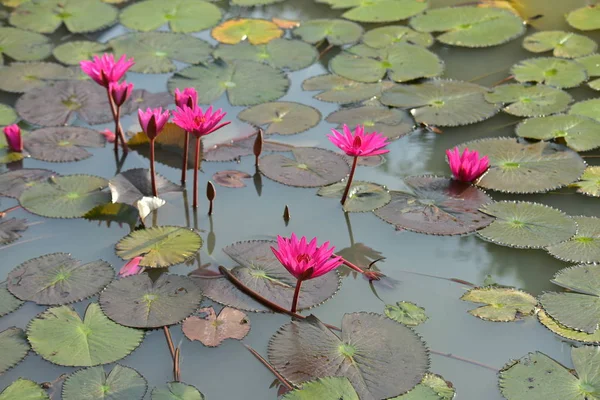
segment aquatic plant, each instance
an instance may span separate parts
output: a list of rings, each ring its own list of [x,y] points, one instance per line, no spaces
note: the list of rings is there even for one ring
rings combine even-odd
[[[452,173],[455,179],[465,182],[472,182],[481,176],[489,167],[489,158],[486,156],[481,157],[477,151],[472,151],[465,147],[461,155],[458,146],[450,150],[445,150]]]
[[[170,114],[169,109],[163,112],[162,108],[152,109],[148,108],[146,111],[138,110],[138,119],[143,131],[150,141],[150,165],[153,196],[157,197],[158,195],[156,185],[155,162],[155,149],[154,142],[156,138],[161,132],[168,121]]]

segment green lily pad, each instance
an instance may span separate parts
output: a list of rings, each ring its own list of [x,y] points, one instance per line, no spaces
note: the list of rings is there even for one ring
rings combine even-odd
[[[62,389],[62,396],[63,400],[95,400],[99,399],[122,400],[142,400],[147,390],[147,380],[135,370],[131,368],[122,366],[117,364],[107,376],[102,366],[91,367],[77,371],[69,376],[64,382]]]
[[[97,206],[84,215],[83,218],[92,221],[99,221],[99,226],[102,221],[107,222],[107,227],[110,227],[111,223],[116,222],[120,226],[124,223],[128,225],[132,231],[136,226],[139,219],[139,212],[137,208],[129,204],[117,203],[108,203]]]
[[[526,202],[501,201],[493,202],[481,207],[481,211],[496,218],[488,227],[477,232],[480,236],[494,243],[515,248],[543,248],[571,239],[577,232],[577,223],[561,211],[541,204]]]
[[[573,186],[578,187],[577,192],[590,196],[595,197],[600,197],[600,166],[592,166],[586,168],[584,172],[579,181],[573,184]]]
[[[135,168],[123,172],[115,176],[109,182],[109,186],[111,193],[113,203],[123,203],[135,206],[135,203],[143,197],[152,197],[152,183],[149,169],[143,168]],[[184,191],[182,187],[173,183],[157,173],[155,176],[157,192],[162,196],[168,193],[179,192]]]
[[[326,118],[326,122],[337,123],[339,129],[345,124],[352,127],[358,125],[363,125],[368,132],[377,132],[391,139],[396,139],[406,135],[415,129],[415,125],[410,115],[406,111],[379,106],[361,106],[353,108],[343,108],[332,113]]]
[[[584,66],[575,61],[549,57],[540,57],[521,61],[513,66],[510,71],[511,73],[518,82],[533,82],[540,83],[559,88],[569,88],[576,87],[587,79],[587,73]]]
[[[288,69],[292,71],[303,69],[313,64],[318,59],[318,53],[315,47],[302,41],[278,38],[262,45],[253,45],[248,42],[244,41],[234,45],[220,44],[213,53],[214,57],[229,62],[240,60],[260,62],[267,64],[275,68]]]
[[[405,178],[404,182],[411,192],[391,191],[391,203],[375,211],[375,215],[398,228],[406,229],[420,233],[439,235],[460,235],[473,232],[490,224],[492,219],[479,211],[479,207],[491,201],[490,197],[471,184],[441,177],[431,176],[415,176]]]
[[[317,109],[300,103],[279,101],[261,104],[253,106],[244,110],[238,114],[238,118],[255,126],[266,126],[265,134],[277,134],[288,135],[303,132],[316,126],[321,121],[321,114]]]
[[[600,76],[600,54],[594,54],[576,59],[576,61],[585,67],[588,77],[596,77]],[[600,79],[595,79],[587,82],[587,85],[591,88],[595,90],[600,90]]]
[[[505,137],[476,140],[461,144],[459,148],[460,152],[465,148],[478,151],[481,156],[488,156],[491,165],[485,174],[477,180],[476,184],[481,187],[508,193],[539,193],[560,188],[577,181],[584,171],[586,167],[584,160],[575,152],[564,146],[546,142],[531,143],[523,139]]]
[[[17,298],[8,291],[6,285],[0,285],[0,318],[16,310],[21,307],[24,303],[23,301]]]
[[[325,40],[331,45],[341,46],[358,42],[364,31],[360,25],[353,22],[340,19],[313,19],[304,22],[292,32],[294,36],[308,43],[315,44]]]
[[[345,104],[358,102],[381,96],[382,91],[393,86],[394,82],[384,81],[373,83],[367,83],[357,82],[331,73],[326,75],[321,75],[309,78],[304,81],[301,88],[306,91],[322,91],[312,97],[322,101]]]
[[[301,388],[293,390],[285,395],[281,400],[311,400],[315,399],[326,400],[359,400],[358,394],[357,394],[347,377],[326,377],[304,383]]]
[[[9,106],[4,104],[0,104],[0,126],[5,126],[10,125],[18,121],[18,116],[13,108]]]
[[[124,54],[135,59],[135,63],[131,68],[131,72],[150,73],[165,73],[175,71],[177,68],[173,61],[177,61],[194,64],[209,60],[212,49],[209,43],[193,36],[180,33],[162,32],[145,32],[143,33],[131,33],[112,39],[109,43],[117,58]]]
[[[499,106],[495,104],[490,104],[484,100],[484,95],[488,93],[489,89],[469,82],[436,79],[413,85],[397,85],[385,91],[381,98],[381,102],[386,105],[410,110],[411,113],[417,122],[437,126],[455,126],[471,124],[490,118],[498,112]]]
[[[70,175],[50,178],[47,182],[40,183],[27,189],[21,194],[19,201],[22,207],[28,211],[41,216],[52,218],[79,218],[98,205],[110,202],[110,194],[102,189],[107,187],[108,181],[103,178],[89,175]]]
[[[589,344],[600,344],[600,329],[591,334],[569,328],[561,324],[550,317],[547,314],[542,308],[537,314],[539,321],[548,329],[557,335],[564,338]]]
[[[574,103],[569,109],[568,113],[572,115],[579,115],[584,116],[595,119],[596,121],[600,122],[600,99],[590,99]]]
[[[346,212],[369,212],[384,206],[391,201],[391,196],[387,188],[373,183],[362,181],[353,181],[345,203],[343,207]],[[344,181],[320,188],[316,195],[339,199],[340,200],[348,182]]]
[[[286,324],[271,338],[268,349],[269,360],[276,370],[292,383],[297,384],[322,376],[330,376],[347,377],[360,397],[366,399],[386,399],[409,391],[421,381],[425,374],[429,364],[427,348],[416,333],[404,325],[378,314],[362,312],[343,315],[341,338],[337,336],[315,317],[311,315],[307,319]],[[372,339],[376,334],[377,340]]]
[[[114,362],[128,355],[138,347],[144,338],[143,331],[122,326],[113,322],[105,316],[97,303],[92,303],[87,307],[83,321],[71,306],[63,306],[50,308],[36,317],[28,324],[27,337],[34,351],[46,360],[58,365],[67,366],[93,366]]]
[[[529,294],[523,291],[511,288],[489,286],[487,287],[480,287],[471,289],[462,296],[460,300],[477,303],[487,304],[475,309],[469,310],[470,314],[487,321],[500,322],[512,322],[527,316],[533,315],[537,304],[536,298]]]
[[[569,24],[573,27],[577,29],[586,31],[600,29],[600,8],[597,4],[592,4],[587,6],[576,9],[567,14],[566,19]]]
[[[362,39],[363,43],[373,48],[384,48],[397,43],[409,43],[425,47],[430,47],[435,41],[431,34],[427,33],[418,32],[401,25],[396,25],[394,26],[386,26],[373,29],[365,33]]]
[[[398,322],[408,326],[417,326],[425,322],[428,318],[425,312],[425,309],[413,303],[405,301],[401,301],[393,305],[386,305],[384,310],[387,317]]]
[[[576,221],[578,228],[577,234],[568,241],[547,248],[548,252],[555,257],[564,261],[576,263],[600,263],[600,219],[595,217],[589,217],[581,216],[579,217],[570,217]]]
[[[70,32],[75,33],[84,33],[98,31],[115,23],[118,15],[118,10],[114,7],[99,0],[43,0],[45,1],[26,2],[22,4],[13,11],[10,16],[10,24],[17,27],[36,32],[45,33],[51,33],[58,29],[63,23]]]
[[[297,147],[292,149],[293,160],[280,154],[272,154],[261,157],[259,168],[260,172],[269,178],[275,181],[289,186],[306,187],[319,187],[329,185],[340,181],[350,173],[350,168],[342,156],[338,154],[325,149],[306,147]]]
[[[248,7],[266,5],[271,4],[283,1],[284,0],[231,0],[231,4],[244,7]]]
[[[120,240],[116,245],[116,255],[125,260],[129,260],[137,256],[143,257],[139,264],[141,267],[158,268],[163,268],[182,263],[195,256],[202,246],[202,239],[198,233],[188,228],[175,226],[160,226],[156,227],[135,231]]]
[[[354,46],[333,58],[330,63],[330,70],[336,74],[356,81],[368,83],[377,82],[387,76],[392,80],[398,82],[410,81],[415,79],[436,77],[442,74],[444,67],[443,61],[434,53],[420,46],[408,43],[397,43],[384,48],[376,49],[361,44]]]
[[[59,61],[64,64],[71,65],[79,65],[79,62],[83,60],[89,60],[95,55],[99,55],[105,52],[109,48],[108,44],[91,41],[79,40],[81,41],[73,41],[67,42],[56,47],[53,51],[53,56]]]
[[[0,195],[15,198],[19,198],[24,190],[46,180],[52,176],[57,176],[56,172],[44,169],[24,169],[26,168],[10,171],[0,174]]]
[[[597,48],[596,42],[592,39],[585,36],[570,32],[560,31],[541,31],[526,37],[523,43],[523,47],[528,50],[535,53],[540,53],[552,51],[555,57],[574,58],[585,56],[594,52]]]
[[[29,136],[24,140],[24,144],[25,148],[32,157],[43,161],[52,162],[66,162],[83,160],[92,156],[84,147],[100,148],[104,146],[106,142],[105,137],[99,134],[96,130],[80,127],[71,126],[69,127],[52,127],[39,129],[31,132]]]
[[[164,274],[154,281],[146,274],[139,274],[116,280],[105,289],[99,296],[99,302],[104,313],[111,319],[121,325],[138,328],[156,328],[176,324],[188,317],[198,309],[202,298],[201,291],[190,278],[181,276]]]
[[[214,26],[222,19],[222,12],[217,6],[207,1],[193,0],[171,0],[167,2],[160,0],[148,0],[135,3],[122,10],[120,17],[120,21],[124,26],[133,30],[142,31],[153,31],[168,23],[171,31],[184,33],[197,32]]]
[[[517,126],[516,131],[517,136],[533,139],[544,140],[556,140],[565,141],[567,146],[576,151],[588,151],[600,147],[600,122],[584,116],[576,115],[562,115],[531,118],[524,121]]]
[[[29,353],[30,347],[25,334],[21,328],[12,327],[0,332],[0,345],[3,350],[0,356],[0,374],[2,374],[22,361],[26,356]]]
[[[0,245],[5,245],[13,242],[21,238],[21,234],[26,231],[28,227],[25,219],[20,219],[12,218],[8,219],[4,218],[0,220]]]
[[[274,22],[261,19],[251,19],[241,18],[239,19],[232,19],[225,21],[211,30],[211,36],[216,40],[222,43],[231,44],[235,44],[246,40],[255,45],[260,44],[265,44],[284,35],[284,31],[278,26]]]
[[[10,27],[0,27],[0,43],[2,43],[0,53],[10,57],[15,60],[20,61],[37,61],[48,57],[51,53],[52,49],[52,45],[50,41],[46,36],[36,33]]]
[[[193,87],[198,91],[199,97],[198,102],[202,104],[210,104],[218,99],[226,92],[231,105],[240,106],[254,105],[276,100],[285,95],[289,87],[290,82],[283,72],[264,64],[248,61],[238,61],[233,63],[215,62],[189,67],[177,72],[168,82],[169,91],[173,93],[176,87],[182,90],[187,87]]]
[[[50,400],[50,398],[44,389],[37,383],[24,378],[20,378],[5,388],[0,394],[0,400]]]
[[[415,30],[422,32],[444,32],[435,38],[442,43],[464,47],[485,47],[503,44],[522,35],[525,31],[524,21],[516,15],[506,10],[495,8],[482,8],[475,6],[463,6],[461,7],[448,7],[429,10],[411,19],[410,24]]]
[[[427,373],[421,382],[412,390],[405,394],[392,399],[390,400],[452,400],[455,396],[455,391],[451,383],[444,380],[441,376],[429,373]]]
[[[509,84],[498,86],[491,92],[485,94],[486,101],[493,103],[500,103],[504,104],[503,111],[511,115],[526,117],[543,116],[560,112],[565,111],[573,99],[569,93],[559,89],[543,85],[536,85],[532,86],[520,84]]]
[[[321,3],[326,3],[330,5],[335,9],[341,9],[352,8],[341,15],[344,18],[355,21],[376,23],[387,22],[391,22],[403,20],[418,14],[427,9],[428,5],[428,1],[424,0],[372,0],[367,2],[358,0],[316,0]]]
[[[154,388],[151,395],[151,400],[203,400],[206,398],[194,386],[188,385],[184,383],[178,382],[169,382],[166,386]]]
[[[15,62],[0,69],[0,89],[8,92],[21,93],[37,88],[41,88],[49,85],[55,81],[68,79],[72,78],[72,72],[67,68],[58,64],[46,62]]]

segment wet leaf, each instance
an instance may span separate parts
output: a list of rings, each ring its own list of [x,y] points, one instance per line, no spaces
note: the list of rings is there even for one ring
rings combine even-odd
[[[24,302],[14,296],[8,291],[7,287],[3,284],[4,285],[0,285],[0,318],[16,310],[22,306]]]
[[[71,306],[63,306],[50,308],[37,316],[29,324],[27,330],[27,336],[33,350],[44,359],[58,365],[67,366],[92,366],[114,362],[128,355],[139,346],[144,337],[143,331],[122,326],[111,321],[105,316],[97,303],[92,303],[87,307],[83,321]]]
[[[21,238],[21,234],[26,231],[28,227],[25,219],[18,219],[14,218],[6,219],[2,218],[4,219],[0,219],[0,245],[5,245],[13,242]]]
[[[108,228],[113,221],[120,225],[124,223],[128,225],[132,231],[134,229],[139,219],[138,210],[134,207],[128,204],[118,203],[108,203],[97,206],[85,214],[83,218],[93,221],[106,221]]]
[[[297,37],[308,43],[315,44],[326,39],[329,44],[339,46],[358,42],[363,33],[363,29],[359,24],[341,19],[313,19],[304,22],[292,32],[293,36]]]
[[[593,54],[588,56],[580,58],[575,60],[585,67],[588,77],[596,77],[600,76],[600,54]],[[600,90],[600,79],[595,79],[587,82],[587,85],[591,88],[595,90]]]
[[[588,151],[600,147],[600,122],[590,118],[578,115],[553,115],[544,117],[531,118],[524,121],[517,126],[516,131],[517,136],[533,139],[544,140],[558,140],[565,141],[568,147],[576,151]]]
[[[253,134],[246,137],[238,138],[232,140],[228,142],[217,144],[205,150],[203,154],[203,161],[234,161],[243,156],[253,155],[253,146],[256,139],[256,134]],[[287,144],[265,140],[263,143],[262,154],[269,152],[282,152],[291,151],[293,146]]]
[[[543,85],[536,85],[532,86],[520,84],[509,84],[497,86],[492,92],[485,94],[485,99],[490,103],[504,103],[503,111],[509,114],[526,117],[543,116],[564,111],[573,100],[570,94],[562,90]]]
[[[106,139],[95,130],[81,127],[70,126],[72,127],[52,127],[39,129],[31,132],[29,136],[24,140],[24,144],[25,148],[32,157],[43,161],[52,162],[62,162],[79,161],[90,157],[93,155],[82,147],[88,147],[97,148],[104,147]]]
[[[336,254],[342,257],[346,260],[364,269],[370,267],[373,261],[385,258],[382,253],[362,243],[353,243],[351,246],[337,251]],[[343,268],[339,268],[340,275],[345,276],[351,271],[354,273],[357,272],[346,267]],[[348,273],[344,273],[344,271],[348,271]]]
[[[413,303],[405,301],[395,303],[395,305],[386,305],[384,310],[387,317],[398,322],[408,326],[417,326],[425,322],[428,318],[425,312],[425,309]]]
[[[53,56],[59,61],[64,64],[71,65],[79,65],[79,62],[83,60],[89,60],[95,55],[100,55],[106,51],[109,47],[108,44],[91,41],[80,40],[78,41],[72,41],[64,43],[56,47],[53,51]]]
[[[0,400],[16,400],[18,399],[23,400],[27,399],[42,400],[50,400],[50,398],[46,392],[36,382],[23,378],[18,378],[18,379],[5,388],[0,394]]]
[[[56,81],[68,79],[72,78],[72,72],[67,68],[58,64],[46,62],[15,62],[0,69],[0,89],[8,92],[21,93],[29,91],[33,89],[45,87]]]
[[[571,106],[568,113],[571,115],[579,115],[587,117],[594,119],[600,123],[600,99],[590,99],[588,100],[580,101],[576,103]]]
[[[352,8],[341,15],[343,18],[363,22],[371,22],[375,23],[399,21],[406,19],[422,12],[428,7],[428,2],[423,0],[374,0],[365,2],[354,0],[316,0],[321,3],[326,3],[330,5],[335,9],[341,9]]]
[[[585,56],[594,52],[597,48],[596,42],[592,39],[585,36],[570,32],[560,31],[541,31],[528,36],[524,40],[523,47],[528,50],[535,53],[540,53],[552,51],[555,57],[574,58]]]
[[[315,399],[326,400],[359,400],[358,394],[357,394],[347,377],[325,377],[304,383],[301,388],[293,390],[285,395],[281,400],[311,400]]]
[[[444,380],[441,376],[429,373],[427,373],[421,382],[412,390],[405,394],[392,399],[390,400],[452,400],[455,396],[455,391],[451,383]]]
[[[364,83],[358,82],[332,74],[322,75],[312,77],[305,80],[302,85],[302,89],[306,91],[322,91],[312,97],[322,101],[345,104],[354,103],[381,96],[382,91],[393,86],[394,82],[386,81],[371,83]]]
[[[120,21],[124,26],[133,30],[144,31],[153,31],[168,23],[171,31],[185,33],[202,31],[215,25],[222,19],[222,11],[215,5],[207,1],[191,0],[171,0],[167,2],[160,0],[148,0],[131,4],[121,12]]]
[[[261,104],[247,108],[238,114],[238,118],[243,121],[258,127],[265,126],[265,134],[277,134],[288,135],[303,132],[316,126],[321,121],[321,114],[317,109],[300,103],[279,101]]]
[[[413,131],[415,127],[412,117],[406,111],[380,106],[359,106],[361,107],[343,108],[328,115],[326,119],[326,122],[337,123],[339,129],[345,124],[351,127],[358,125],[363,125],[368,132],[377,132],[391,139],[399,138]]]
[[[347,377],[361,398],[381,400],[407,392],[421,381],[429,365],[427,348],[416,333],[409,328],[390,319],[377,314],[363,312],[343,315],[341,338],[337,336],[312,315],[305,320],[292,322],[285,325],[271,338],[268,349],[269,361],[289,381],[296,384],[322,376],[334,376]],[[375,333],[377,340],[373,340]]]
[[[223,340],[230,339],[242,340],[250,331],[250,322],[245,313],[230,307],[226,307],[221,310],[217,316],[213,308],[201,308],[198,312],[207,314],[207,318],[202,318],[198,316],[192,316],[186,319],[182,325],[182,329],[185,336],[192,341],[199,341],[204,345],[210,347],[216,347],[220,345]]]
[[[460,300],[476,303],[487,304],[475,309],[469,310],[470,314],[487,321],[500,322],[511,322],[534,314],[537,303],[537,299],[528,293],[516,289],[510,288],[489,286],[471,289],[462,296]]]
[[[151,396],[152,400],[205,400],[204,396],[194,386],[188,385],[184,383],[178,382],[169,382],[166,386],[154,388]]]
[[[575,61],[549,57],[541,57],[523,60],[513,66],[510,71],[511,73],[518,82],[535,82],[559,88],[569,88],[576,87],[587,79],[587,73],[585,67]]]
[[[0,126],[3,126],[10,125],[18,121],[18,119],[19,119],[17,114],[13,108],[9,106],[4,104],[0,104]]]
[[[36,33],[10,27],[0,27],[0,41],[2,45],[0,53],[10,57],[15,60],[20,61],[35,61],[44,59],[51,54],[52,49],[52,45],[50,41],[46,36]],[[4,58],[0,56],[0,60]]]
[[[595,197],[600,197],[600,166],[593,166],[591,167],[587,167],[584,172],[579,181],[573,184],[573,186],[578,187],[577,192],[590,196]]]
[[[238,188],[247,187],[243,180],[244,179],[250,179],[251,175],[241,171],[231,170],[226,170],[224,171],[220,171],[214,174],[212,178],[215,183],[225,187],[234,188]]]
[[[578,228],[577,234],[568,241],[547,248],[548,252],[555,257],[564,261],[576,263],[600,263],[600,218],[592,217],[579,216],[581,217],[570,217],[576,221]]]
[[[567,14],[566,19],[569,24],[573,27],[577,29],[586,31],[600,29],[600,6],[590,4],[590,5],[576,9]]]
[[[2,352],[0,356],[0,374],[2,374],[15,366],[25,358],[29,352],[30,347],[25,334],[21,328],[12,327],[0,332],[0,347],[2,348]],[[0,394],[0,399],[3,397]]]
[[[231,4],[234,5],[245,7],[257,6],[271,4],[283,1],[284,0],[231,0]]]
[[[343,208],[346,212],[369,212],[381,208],[390,202],[391,196],[387,188],[373,183],[362,181],[353,181]],[[331,185],[320,188],[316,195],[320,196],[341,199],[347,184],[346,180]]]
[[[402,228],[421,233],[440,235],[460,235],[476,231],[490,224],[492,220],[477,209],[483,205],[491,201],[491,198],[471,184],[440,177],[430,176],[405,177],[404,182],[412,192],[391,191],[392,200],[389,204],[375,211],[375,215],[398,228]]]
[[[147,382],[145,378],[132,368],[127,367],[116,364],[109,374],[106,374],[102,366],[92,367],[79,370],[70,375],[64,382],[62,389],[62,396],[63,400],[94,400],[99,399],[122,400],[142,400],[147,390]]]
[[[375,48],[384,48],[399,42],[404,43],[409,43],[425,47],[430,47],[435,41],[431,34],[418,32],[401,25],[395,25],[393,26],[385,26],[373,29],[363,35],[362,42],[368,46]]]
[[[591,334],[569,328],[561,324],[550,317],[546,313],[543,309],[538,311],[538,319],[543,325],[558,336],[571,340],[591,344],[600,344],[600,329]]]
[[[281,37],[285,33],[276,24],[270,21],[259,19],[249,19],[241,18],[228,20],[213,28],[211,34],[214,39],[222,43],[231,44],[235,44],[247,40],[254,45],[267,43],[274,39]]]
[[[480,208],[482,212],[496,218],[490,225],[477,233],[493,243],[516,248],[541,248],[553,245],[569,239],[577,233],[577,223],[561,211],[541,204],[527,202],[501,201],[487,204]]]
[[[123,203],[135,206],[136,202],[144,197],[149,197],[153,196],[150,170],[143,168],[136,168],[122,172],[111,179],[108,184],[110,189],[113,203]],[[177,192],[181,192],[184,188],[171,182],[167,179],[156,173],[156,182],[157,192],[162,196],[168,193]]]

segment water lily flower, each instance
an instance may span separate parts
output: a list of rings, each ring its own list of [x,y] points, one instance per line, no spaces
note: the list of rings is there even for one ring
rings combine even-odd
[[[341,257],[333,255],[335,248],[329,246],[329,242],[325,242],[319,247],[317,243],[317,238],[313,238],[309,243],[304,235],[299,241],[293,232],[290,238],[285,238],[278,235],[277,240],[278,243],[277,248],[271,247],[272,252],[289,273],[293,275],[297,280],[291,311],[296,312],[297,304],[301,285],[304,280],[313,279],[321,276],[333,270],[341,265],[343,261]]]
[[[120,270],[118,274],[121,277],[125,277],[138,274],[144,271],[144,267],[140,267],[139,264],[143,258],[142,256],[137,256],[127,262]]]
[[[125,54],[121,56],[119,60],[115,61],[114,55],[105,53],[100,57],[96,55],[94,56],[92,61],[86,60],[80,62],[80,66],[83,72],[92,78],[98,84],[107,88],[111,82],[117,82],[122,78],[129,68],[135,64],[133,58],[127,60]]]
[[[133,88],[133,84],[123,81],[122,83],[116,82],[110,82],[109,87],[110,96],[117,107],[121,107],[130,96],[132,92]]]
[[[195,109],[197,106],[198,95],[197,91],[193,88],[185,88],[183,92],[182,92],[177,88],[174,93],[175,99],[175,103],[177,107],[182,108],[185,104],[190,108]]]
[[[110,130],[111,129],[106,128],[101,132],[99,133],[105,137],[107,142],[111,143],[115,142],[116,137],[115,133]]]
[[[489,167],[489,158],[486,156],[481,157],[477,151],[472,151],[467,148],[464,149],[461,155],[457,146],[454,148],[446,151],[447,158],[453,175],[456,180],[467,182],[472,182],[481,176]]]
[[[10,150],[14,152],[23,152],[23,142],[20,129],[18,125],[13,124],[7,126],[3,128],[3,133],[4,131],[6,141]]]
[[[152,109],[148,108],[145,112],[140,109],[138,111],[139,122],[143,130],[150,141],[150,169],[151,175],[153,196],[158,198],[158,194],[156,186],[155,165],[155,147],[154,143],[156,138],[161,132],[168,121],[170,114],[169,110],[164,111],[160,108]]]

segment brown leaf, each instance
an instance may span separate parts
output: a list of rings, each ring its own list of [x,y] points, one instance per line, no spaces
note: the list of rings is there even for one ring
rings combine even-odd
[[[223,308],[217,317],[213,307],[200,309],[199,312],[209,315],[205,318],[194,316],[190,317],[184,321],[182,328],[186,337],[192,341],[197,340],[209,347],[217,347],[224,340],[229,338],[240,340],[244,338],[250,331],[250,321],[246,318],[246,314],[233,308],[227,307]]]

